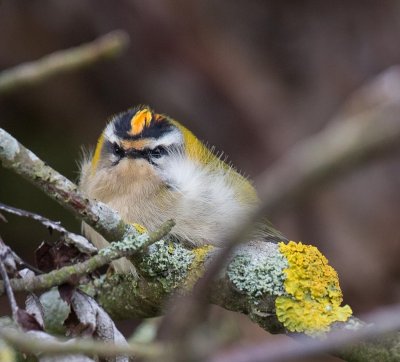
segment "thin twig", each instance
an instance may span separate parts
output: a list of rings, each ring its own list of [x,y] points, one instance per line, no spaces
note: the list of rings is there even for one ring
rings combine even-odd
[[[15,215],[23,217],[27,217],[37,221],[43,224],[43,225],[51,230],[55,230],[59,232],[63,237],[64,241],[71,245],[75,245],[80,251],[92,254],[97,252],[97,248],[94,247],[87,239],[80,235],[70,232],[63,227],[60,222],[53,221],[35,213],[20,209],[4,204],[0,202],[0,210],[2,210]]]
[[[5,222],[6,224],[7,220],[5,217],[3,217],[5,216],[0,213],[0,221]]]
[[[153,358],[159,357],[166,352],[167,347],[156,343],[146,344],[133,343],[117,345],[109,343],[99,342],[91,340],[79,340],[71,341],[59,339],[60,340],[45,340],[37,337],[44,332],[32,332],[26,333],[9,328],[4,328],[0,330],[0,337],[9,344],[22,352],[35,354],[42,353],[48,355],[53,354],[70,354],[74,353],[89,354],[94,354],[103,357],[114,357],[119,355],[138,356]]]
[[[28,269],[35,273],[39,274],[43,274],[43,271],[30,264],[25,261],[20,257],[12,250],[10,248],[10,253],[11,253],[14,259],[19,265]]]
[[[46,218],[40,215],[24,210],[13,207],[0,202],[0,210],[6,211],[8,213],[19,216],[24,217],[30,218],[37,221],[41,223],[46,227],[52,230],[55,230],[63,234],[68,233],[66,229],[61,226],[60,222],[53,221]]]
[[[124,248],[118,249],[112,245],[107,248],[113,251],[107,253],[107,249],[103,249],[102,253],[94,256],[83,262],[75,264],[70,266],[66,266],[48,273],[32,277],[28,277],[23,279],[10,279],[11,286],[14,291],[31,291],[43,290],[60,285],[68,281],[72,276],[79,277],[90,273],[103,266],[107,265],[113,261],[122,257],[129,257],[144,250],[150,245],[158,241],[168,234],[174,225],[173,221],[170,220],[161,225],[158,230],[149,234],[147,238],[141,235],[141,240],[136,242],[132,241],[126,244]],[[0,284],[0,296],[4,291],[4,285]]]
[[[8,299],[11,309],[14,322],[18,320],[17,311],[18,313],[18,306],[13,292],[5,265],[5,260],[10,257],[10,248],[5,245],[3,241],[0,236],[0,273],[3,281],[4,289]]]
[[[14,68],[0,72],[0,94],[5,94],[25,87],[40,83],[57,74],[61,74],[88,66],[98,61],[118,56],[129,45],[129,38],[126,32],[118,30],[109,33],[89,43],[73,48],[61,51],[55,52],[36,61],[19,65]]]

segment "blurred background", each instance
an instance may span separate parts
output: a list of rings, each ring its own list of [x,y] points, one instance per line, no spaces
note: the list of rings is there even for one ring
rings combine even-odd
[[[123,0],[117,2],[92,0],[46,1],[1,0],[0,5],[0,70],[37,59],[52,52],[81,44],[115,29],[123,29],[129,33],[131,40],[130,48],[119,58],[98,63],[86,69],[53,77],[44,83],[0,96],[0,125],[60,172],[73,180],[77,180],[82,144],[88,148],[94,145],[108,118],[113,114],[140,103],[148,104],[161,113],[166,113],[188,126],[198,137],[226,153],[231,161],[245,174],[254,178],[287,151],[293,144],[321,130],[331,119],[352,92],[389,66],[400,63],[400,4],[397,0],[355,1],[253,1]],[[400,153],[397,152],[360,170],[348,174],[339,181],[315,192],[312,196],[272,221],[291,239],[317,245],[339,273],[345,300],[358,315],[377,306],[398,302],[400,294],[398,255],[400,251]],[[67,212],[19,177],[0,167],[0,201],[61,221],[70,230],[79,231],[79,223]],[[32,262],[32,252],[41,241],[51,237],[43,227],[31,221],[6,215],[8,223],[0,223],[0,235],[22,257]],[[250,339],[266,336],[256,327],[246,323],[246,332]],[[2,302],[2,313],[7,310]]]

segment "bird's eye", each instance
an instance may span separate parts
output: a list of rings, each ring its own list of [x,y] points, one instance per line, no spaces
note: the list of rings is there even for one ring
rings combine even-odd
[[[122,148],[116,143],[114,143],[112,147],[114,155],[118,156],[119,158],[123,158],[125,156],[125,152],[123,148]]]
[[[159,158],[164,155],[168,152],[166,148],[162,146],[157,146],[157,147],[149,151],[151,157],[154,158]]]

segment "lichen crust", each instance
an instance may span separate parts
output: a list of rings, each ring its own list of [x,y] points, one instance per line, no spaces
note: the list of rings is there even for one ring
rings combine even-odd
[[[141,273],[144,273],[151,277],[155,277],[162,285],[165,291],[169,292],[180,285],[184,281],[188,274],[191,265],[195,257],[195,255],[190,251],[181,246],[180,244],[169,241],[161,240],[149,246],[148,253],[144,255],[139,267]]]
[[[280,253],[277,244],[265,243],[264,251],[250,256],[244,249],[242,253],[239,251],[229,265],[227,271],[227,276],[236,289],[252,298],[254,300],[261,298],[266,294],[275,296],[279,296],[285,294],[284,285],[285,275],[283,271],[288,265],[286,258]]]
[[[215,248],[214,246],[208,244],[192,249],[193,254],[193,258],[191,263],[188,268],[188,272],[185,280],[182,286],[187,290],[191,290],[199,278],[204,274],[205,267],[205,262],[208,256]]]
[[[98,201],[92,205],[92,210],[91,210],[93,214],[98,215],[99,219],[99,221],[103,227],[107,230],[112,230],[118,227],[122,220],[118,214],[118,213],[111,209],[105,204],[99,201]]]
[[[99,254],[104,256],[108,256],[113,258],[119,255],[121,251],[135,251],[140,250],[149,239],[149,235],[146,233],[141,234],[133,227],[129,225],[129,232],[127,232],[122,240],[117,242],[113,242],[107,247],[100,250]]]
[[[0,150],[1,152],[5,157],[8,161],[13,161],[16,155],[20,150],[19,144],[18,143],[12,136],[2,129],[0,127]]]
[[[284,284],[285,294],[278,297],[275,302],[277,319],[291,332],[303,332],[309,335],[314,335],[323,333],[329,331],[331,324],[335,322],[345,322],[352,314],[351,308],[347,305],[341,306],[343,298],[339,283],[338,276],[335,270],[328,264],[328,260],[316,247],[291,241],[287,244],[283,243],[279,243],[279,250],[286,258],[288,262],[288,268],[284,270],[286,277]]]

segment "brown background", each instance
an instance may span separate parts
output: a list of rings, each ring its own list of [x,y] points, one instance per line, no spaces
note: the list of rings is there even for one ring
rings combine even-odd
[[[113,29],[125,29],[131,36],[131,46],[125,54],[116,60],[97,64],[89,69],[55,77],[43,84],[0,97],[0,125],[63,174],[76,181],[81,145],[93,145],[110,115],[139,103],[149,104],[159,112],[166,113],[183,122],[202,139],[224,151],[235,165],[246,174],[255,177],[296,142],[319,131],[326,125],[349,94],[372,77],[393,64],[400,63],[400,5],[398,1],[255,1],[94,1],[20,1],[2,0],[0,4],[0,70],[38,58],[54,51],[81,44]],[[345,176],[338,182],[314,193],[309,199],[273,221],[289,238],[317,245],[339,272],[346,301],[358,315],[380,305],[397,302],[399,298],[400,204],[399,152],[386,159]],[[69,214],[33,187],[4,169],[0,169],[0,201],[33,211],[63,222],[71,230],[79,231],[79,225]],[[32,251],[44,239],[50,238],[47,231],[33,222],[8,216],[9,223],[0,225],[0,233],[4,240],[26,259],[32,260]],[[248,338],[265,335],[251,328]]]

